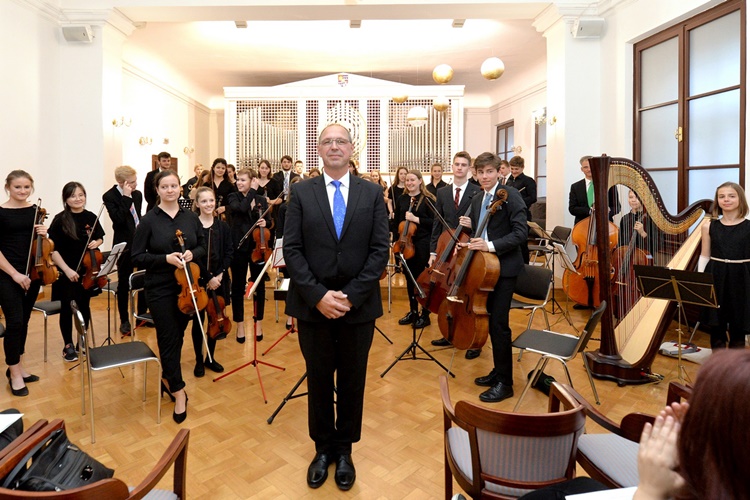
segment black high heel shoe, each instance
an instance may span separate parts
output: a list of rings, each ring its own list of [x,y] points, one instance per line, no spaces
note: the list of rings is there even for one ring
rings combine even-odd
[[[167,394],[172,402],[175,402],[176,400],[175,398],[166,386],[164,382],[162,380],[161,385],[161,397],[163,397],[165,392]]]
[[[187,393],[185,393],[186,400],[185,403],[185,411],[179,414],[175,412],[173,412],[173,419],[176,423],[180,424],[180,423],[184,422],[187,416],[187,406],[189,399]]]

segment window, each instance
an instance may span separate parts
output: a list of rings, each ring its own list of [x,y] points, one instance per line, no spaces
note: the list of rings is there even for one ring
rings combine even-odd
[[[497,135],[496,144],[497,142],[496,151],[500,159],[510,160],[514,154],[513,150],[514,144],[514,123],[512,120],[497,126]]]
[[[535,124],[535,160],[536,170],[535,179],[537,186],[537,197],[546,197],[546,181],[547,165],[546,161],[547,155],[546,133],[547,129],[546,118],[545,120]]]

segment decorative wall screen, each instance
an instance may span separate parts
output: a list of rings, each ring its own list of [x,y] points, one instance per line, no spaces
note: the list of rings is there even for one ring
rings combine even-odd
[[[281,157],[288,154],[296,159],[299,148],[297,114],[298,102],[294,100],[237,101],[236,167],[240,168],[245,167],[257,167],[261,159],[266,159],[271,163],[273,171],[279,166]]]
[[[446,166],[451,164],[451,117],[450,106],[447,111],[440,112],[434,109],[431,100],[423,99],[411,99],[401,105],[392,101],[389,104],[389,164],[394,167],[404,166],[410,169],[418,169],[422,171],[429,171],[430,166],[436,162]],[[428,119],[427,124],[416,127],[409,124],[406,119],[409,109],[415,106],[424,107],[428,113]]]

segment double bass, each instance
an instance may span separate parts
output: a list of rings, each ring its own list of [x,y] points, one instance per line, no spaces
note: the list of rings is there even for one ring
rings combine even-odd
[[[578,252],[574,264],[577,273],[566,270],[563,276],[563,289],[570,299],[579,304],[590,307],[597,307],[601,302],[599,289],[600,285],[599,274],[599,252],[597,246],[597,233],[593,215],[575,224],[571,236],[571,240],[576,247]],[[619,231],[615,223],[609,222],[608,227],[609,232],[607,238],[609,253],[617,247]],[[610,269],[610,276],[614,274],[614,270]],[[607,213],[606,206],[604,212]]]
[[[489,293],[493,291],[500,275],[500,264],[497,256],[490,252],[480,252],[463,247],[458,253],[456,264],[458,268],[455,279],[446,300],[439,306],[438,321],[441,334],[458,349],[475,349],[485,344],[489,332],[489,313],[487,309],[487,300]],[[495,199],[489,207],[475,234],[481,235],[486,228],[490,218],[507,200],[507,192],[503,187],[495,192]]]
[[[54,250],[54,243],[48,238],[32,230],[32,233],[27,260],[27,270],[26,275],[33,281],[41,281],[45,286],[53,283],[59,278],[59,271],[57,267],[54,263],[51,256]],[[38,199],[35,212],[34,222],[35,226],[42,224],[47,217],[47,211],[41,207],[41,199]]]

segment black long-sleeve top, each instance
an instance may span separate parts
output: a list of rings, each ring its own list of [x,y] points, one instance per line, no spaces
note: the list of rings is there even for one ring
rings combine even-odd
[[[255,223],[263,212],[269,207],[266,198],[257,194],[257,191],[251,188],[245,196],[239,191],[229,194],[228,210],[232,221],[231,230],[232,241],[235,251],[246,252],[250,252],[255,246],[252,236],[247,237],[239,248],[239,242],[247,232]],[[270,226],[271,217],[270,212],[265,216],[267,227]]]
[[[144,215],[136,231],[131,252],[133,264],[140,269],[146,269],[145,282],[147,294],[158,295],[176,294],[179,287],[174,275],[176,267],[166,261],[166,256],[174,252],[180,252],[181,248],[176,237],[176,230],[181,230],[186,250],[192,250],[193,260],[198,261],[206,255],[206,243],[204,237],[202,225],[196,213],[181,208],[173,218],[156,205],[153,210]]]
[[[55,250],[69,267],[80,274],[81,270],[76,267],[82,256],[85,249],[88,238],[86,226],[93,227],[91,241],[103,238],[105,233],[102,227],[96,219],[96,214],[87,210],[80,213],[70,213],[75,226],[76,234],[77,238],[73,238],[64,231],[63,226],[63,212],[57,214],[50,225],[48,232],[50,239],[55,243]]]
[[[417,229],[412,238],[414,245],[426,248],[429,254],[429,244],[434,220],[434,216],[422,194],[416,196],[415,205],[411,212],[421,221],[417,224]],[[405,214],[409,209],[411,202],[411,196],[405,192],[397,199],[396,210],[396,223],[400,225],[401,222],[405,220]]]
[[[29,247],[34,229],[34,218],[37,206],[33,205],[29,207],[10,209],[0,207],[0,225],[3,233],[0,239],[0,252],[19,273],[25,274],[27,271],[27,265],[29,258]]]
[[[223,221],[215,218],[212,226],[202,228],[207,247],[207,252],[206,256],[200,259],[198,263],[201,267],[201,277],[203,286],[213,277],[225,272],[229,269],[234,252],[234,246],[232,242],[231,234],[229,225]],[[209,257],[208,250],[210,250],[210,255]]]

